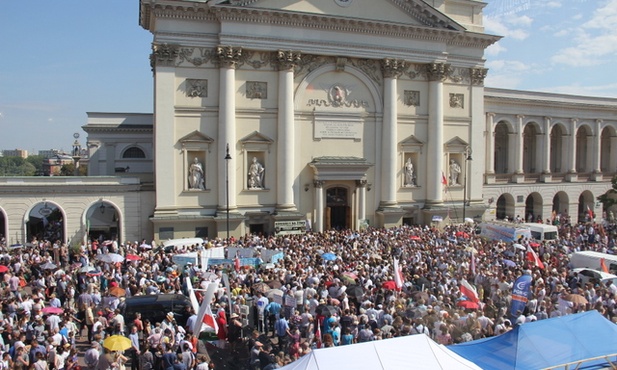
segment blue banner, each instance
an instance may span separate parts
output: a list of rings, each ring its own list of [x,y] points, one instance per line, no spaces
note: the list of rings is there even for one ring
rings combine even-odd
[[[526,306],[528,300],[532,278],[530,274],[524,274],[518,278],[515,282],[513,286],[512,293],[512,298],[510,310],[509,314],[512,324],[514,325],[518,316],[523,312]]]

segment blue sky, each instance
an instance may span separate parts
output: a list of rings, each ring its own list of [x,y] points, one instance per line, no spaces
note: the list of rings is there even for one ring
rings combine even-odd
[[[138,25],[138,0],[1,0],[0,5],[0,127],[0,149],[25,149],[31,152],[43,149],[59,149],[70,150],[74,132],[80,133],[83,146],[86,134],[80,128],[86,123],[86,112],[152,112],[152,76],[149,64],[151,34]],[[490,87],[563,93],[579,95],[617,97],[617,0],[486,0],[485,26],[488,33],[504,36],[502,40],[488,49],[485,56],[489,70],[486,85]]]

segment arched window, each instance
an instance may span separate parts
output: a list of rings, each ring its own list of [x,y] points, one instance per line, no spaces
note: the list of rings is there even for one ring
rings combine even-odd
[[[146,158],[146,156],[143,150],[137,147],[130,147],[124,151],[122,158],[125,159]]]

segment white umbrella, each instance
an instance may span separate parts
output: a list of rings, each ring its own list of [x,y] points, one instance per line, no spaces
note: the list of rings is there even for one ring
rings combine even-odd
[[[124,261],[124,257],[118,254],[114,253],[108,253],[106,254],[102,254],[95,257],[96,260],[106,263],[117,263],[122,262]]]
[[[84,266],[79,269],[79,272],[86,273],[94,271],[96,271],[96,268],[92,266]]]
[[[57,265],[54,264],[50,262],[47,262],[39,266],[43,269],[48,270],[52,270],[57,268]]]
[[[523,250],[523,251],[527,249],[527,248],[522,245],[517,243],[513,243],[513,246],[517,249]]]

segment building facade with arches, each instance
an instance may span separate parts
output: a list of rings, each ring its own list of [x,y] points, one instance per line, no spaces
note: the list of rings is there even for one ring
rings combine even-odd
[[[88,178],[0,179],[0,226],[12,240],[26,240],[40,231],[42,208],[61,219],[63,240],[104,237],[126,240],[240,236],[249,233],[272,233],[286,225],[307,224],[314,230],[431,223],[436,220],[515,218],[551,218],[554,211],[577,220],[592,211],[599,215],[604,211],[595,199],[609,189],[617,167],[617,99],[610,99],[485,88],[485,49],[500,38],[483,32],[482,2],[469,0],[315,0],[284,2],[276,0],[238,0],[220,1],[140,0],[139,25],[153,34],[151,61],[154,87],[153,114],[89,113],[86,125],[88,157],[80,160],[88,166]]]

